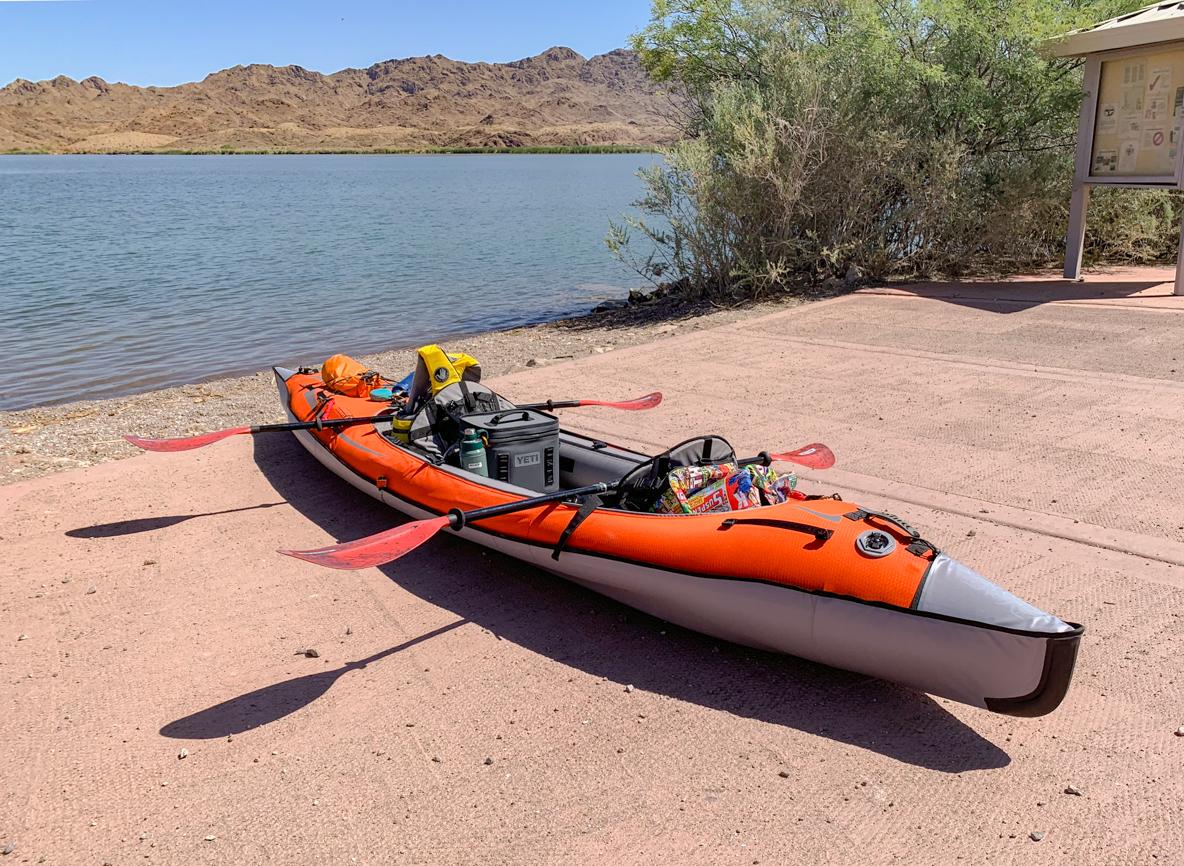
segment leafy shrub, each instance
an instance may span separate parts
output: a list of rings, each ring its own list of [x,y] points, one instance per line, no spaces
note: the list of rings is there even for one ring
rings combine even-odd
[[[755,296],[814,285],[855,265],[872,277],[915,277],[1010,271],[1055,263],[1063,254],[1081,90],[1080,62],[1043,56],[1037,48],[1045,38],[1137,5],[1094,0],[654,0],[652,21],[633,41],[650,76],[676,85],[686,139],[665,151],[665,163],[642,171],[646,194],[637,204],[644,216],[613,225],[606,243],[618,256],[655,282],[674,282],[697,295]],[[1169,193],[1107,190],[1094,195],[1086,253],[1096,261],[1156,261],[1174,254],[1180,220],[1180,202]]]

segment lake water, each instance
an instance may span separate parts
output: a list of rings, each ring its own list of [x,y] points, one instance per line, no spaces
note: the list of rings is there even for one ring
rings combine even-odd
[[[356,353],[549,319],[586,310],[605,298],[620,297],[642,280],[612,258],[603,243],[609,221],[626,212],[642,190],[634,172],[657,159],[656,155],[250,156],[0,156],[0,346],[7,369],[0,385],[0,409],[111,396],[254,370],[289,361],[317,362],[335,351]]]

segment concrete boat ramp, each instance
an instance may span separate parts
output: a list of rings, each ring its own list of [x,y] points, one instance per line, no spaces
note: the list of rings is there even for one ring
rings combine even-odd
[[[900,513],[949,552],[1040,607],[1087,626],[1074,686],[1058,712],[1038,720],[1001,717],[851,674],[719,643],[649,618],[448,536],[381,570],[331,573],[273,553],[362,536],[388,526],[393,515],[323,471],[288,435],[234,440],[187,454],[143,456],[0,488],[0,846],[4,862],[69,864],[550,863],[1179,863],[1184,855],[1184,557],[1184,297],[1173,297],[1164,271],[1124,271],[1077,284],[1046,280],[880,288],[585,359],[530,369],[492,383],[514,398],[628,397],[661,387],[667,400],[652,413],[568,410],[565,423],[617,443],[656,449],[697,432],[721,432],[743,453],[825,441],[839,455],[836,469],[803,477],[805,487]]]

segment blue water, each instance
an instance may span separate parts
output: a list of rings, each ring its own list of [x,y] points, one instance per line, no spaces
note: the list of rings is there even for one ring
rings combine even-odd
[[[579,313],[640,283],[640,278],[615,261],[602,243],[610,220],[618,218],[642,192],[634,172],[657,157],[643,155],[239,156],[0,156],[0,349],[7,371],[0,379],[0,410],[74,399],[109,397],[296,361],[317,362],[336,350],[357,353]]]

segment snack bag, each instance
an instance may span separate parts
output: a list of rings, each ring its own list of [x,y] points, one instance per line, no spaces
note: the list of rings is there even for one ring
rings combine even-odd
[[[770,467],[755,464],[747,467],[753,478],[756,486],[762,495],[763,503],[769,505],[778,504],[790,498],[799,498],[800,494],[795,495],[797,476],[793,473],[780,475]]]
[[[748,468],[738,469],[734,464],[729,463],[712,466],[678,467],[668,475],[669,487],[655,506],[654,512],[672,514],[694,514],[738,510],[760,506],[760,492]]]

